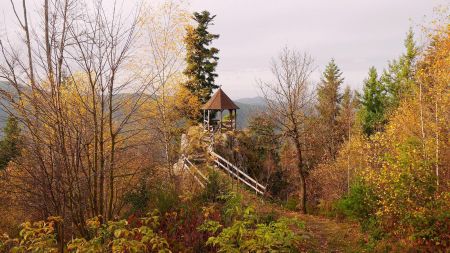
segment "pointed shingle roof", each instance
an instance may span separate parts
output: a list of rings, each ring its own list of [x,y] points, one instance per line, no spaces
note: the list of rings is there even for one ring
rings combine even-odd
[[[221,88],[219,88],[207,103],[203,105],[201,109],[206,110],[232,110],[239,109],[239,107],[225,94]]]

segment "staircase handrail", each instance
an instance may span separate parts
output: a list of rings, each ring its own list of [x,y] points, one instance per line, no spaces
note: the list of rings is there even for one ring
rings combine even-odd
[[[229,173],[240,181],[244,183],[252,189],[256,191],[256,193],[263,195],[264,193],[255,186],[250,183],[246,180],[236,174],[231,170],[229,168],[222,164],[220,160],[215,160],[215,163],[219,166],[226,170]]]
[[[187,163],[192,167],[195,169],[195,170],[202,178],[204,180],[207,182],[209,182],[208,178],[189,160],[186,156],[184,158]]]
[[[253,188],[259,192],[259,193],[263,194],[263,190],[264,192],[266,189],[266,187],[262,185],[254,179],[240,169],[224,158],[213,151],[210,151],[210,154],[215,157],[219,159],[225,163],[230,166],[236,171],[240,174],[243,175],[246,179],[250,181],[256,185],[256,187],[254,186],[242,179],[240,175],[237,175],[224,166],[221,166],[225,169],[231,173],[249,186]],[[258,187],[262,189],[261,190],[259,189],[258,188]]]
[[[196,173],[200,175],[203,180],[207,183],[210,181],[200,172],[200,171],[197,167],[193,165],[193,164],[187,157],[183,155],[182,159],[183,163],[183,166],[194,178],[201,186],[203,188],[205,188],[205,185],[191,169],[189,166],[190,164],[192,168],[194,168]]]

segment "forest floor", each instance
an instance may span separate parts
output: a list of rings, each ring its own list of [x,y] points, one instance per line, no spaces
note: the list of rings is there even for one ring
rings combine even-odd
[[[280,217],[295,217],[301,220],[305,223],[305,231],[304,236],[306,239],[301,250],[303,252],[359,252],[364,252],[364,243],[368,237],[362,233],[358,224],[356,223],[346,221],[341,222],[328,218],[320,216],[304,214],[288,210],[278,204],[272,203],[270,201],[266,201],[245,190],[240,190],[244,197],[244,202],[252,206],[260,213],[273,213]]]

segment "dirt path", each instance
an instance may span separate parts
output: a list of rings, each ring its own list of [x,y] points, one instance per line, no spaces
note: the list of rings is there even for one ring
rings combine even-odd
[[[243,191],[244,198],[244,202],[250,204],[255,207],[258,212],[267,213],[275,213],[280,216],[289,217],[296,217],[305,222],[306,233],[305,235],[307,238],[304,246],[301,250],[305,252],[363,252],[362,246],[365,238],[364,234],[361,233],[359,225],[355,223],[343,222],[338,222],[334,220],[318,216],[310,215],[304,215],[297,212],[290,211],[276,204],[274,204],[257,197],[253,194]]]
[[[362,251],[361,247],[364,237],[361,233],[358,225],[349,223],[337,222],[326,218],[310,215],[297,215],[301,220],[305,221],[307,231],[311,233],[311,240],[307,242],[307,246],[306,248],[308,252],[360,252]]]

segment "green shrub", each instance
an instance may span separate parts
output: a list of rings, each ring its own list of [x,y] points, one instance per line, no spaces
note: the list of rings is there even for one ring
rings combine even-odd
[[[250,208],[245,208],[243,204],[242,203],[242,197],[241,195],[234,192],[230,192],[230,193],[220,196],[220,200],[224,201],[224,203],[222,209],[222,216],[223,222],[227,225],[238,219],[239,219],[243,216],[245,211]]]
[[[145,183],[142,183],[137,186],[137,188],[130,191],[126,193],[124,198],[126,203],[127,203],[131,206],[127,216],[134,214],[144,213],[148,211],[150,199],[151,199],[151,193],[147,187]]]
[[[361,180],[357,180],[351,187],[349,193],[337,202],[335,207],[336,213],[355,220],[359,221],[364,231],[367,231],[377,238],[382,236],[375,214],[377,207],[377,203],[378,199],[373,190],[369,185],[365,183]]]
[[[30,222],[26,222],[21,225],[21,230],[19,234],[20,238],[9,238],[6,234],[0,237],[0,252],[18,252],[22,253],[29,252],[58,252],[56,236],[55,229],[56,223],[62,222],[62,219],[58,217],[51,217],[46,221]]]
[[[164,186],[162,185],[151,191],[150,200],[150,206],[154,209],[158,209],[161,213],[165,213],[176,209],[180,206],[181,202],[179,196],[177,192],[174,188],[169,185]]]
[[[114,221],[110,221],[105,224],[101,224],[98,217],[96,217],[87,221],[87,225],[94,238],[88,240],[81,238],[77,238],[70,241],[67,246],[68,252],[75,252],[79,253],[86,252],[148,252],[170,252],[166,239],[157,234],[155,231],[159,226],[159,212],[155,211],[148,214],[144,217],[140,219],[140,225],[136,227],[132,227],[126,220]]]
[[[336,213],[358,221],[364,231],[369,232],[370,236],[369,241],[366,246],[370,250],[378,251],[384,248],[388,250],[391,246],[395,248],[413,249],[426,252],[443,251],[450,246],[450,194],[446,193],[437,194],[433,194],[434,186],[429,189],[425,188],[425,186],[433,183],[425,180],[422,182],[413,176],[405,173],[401,173],[398,181],[392,182],[390,186],[395,190],[395,201],[389,199],[387,195],[383,195],[385,201],[387,198],[391,202],[381,202],[379,192],[375,192],[370,185],[360,180],[355,182],[350,189],[349,193],[335,204],[335,209]],[[414,187],[421,188],[423,194],[415,197],[410,196]],[[409,243],[401,243],[397,244],[392,242],[393,238],[404,238]],[[423,182],[429,182],[423,186]],[[383,207],[378,203],[384,203]],[[386,185],[383,189],[387,189]],[[416,204],[420,202],[420,206]],[[387,210],[390,215],[387,215]]]
[[[223,180],[218,172],[212,169],[208,176],[208,183],[207,183],[203,192],[202,195],[203,200],[209,202],[214,202],[220,199],[220,196],[227,194],[229,191],[229,187],[227,183]]]
[[[431,251],[438,251],[448,249],[450,245],[450,193],[444,193],[435,197],[437,198],[426,206],[425,212],[415,212],[408,216],[408,222],[413,228],[412,239],[416,242],[418,247],[425,247],[424,251],[428,250]]]
[[[159,212],[153,212],[140,219],[138,226],[131,226],[126,220],[114,221],[110,221],[106,224],[102,224],[99,217],[89,219],[86,223],[92,237],[91,239],[79,238],[72,239],[66,246],[67,252],[87,253],[90,252],[110,252],[114,253],[125,252],[160,252],[158,253],[170,252],[168,242],[154,231],[159,228]],[[27,222],[21,225],[20,237],[12,239],[6,235],[0,236],[0,252],[18,252],[22,253],[29,252],[59,252],[57,245],[55,225],[63,220],[58,217],[51,217],[47,221]]]
[[[234,220],[232,224],[228,227],[223,228],[219,233],[217,233],[223,226],[216,221],[206,221],[198,230],[214,233],[216,236],[211,236],[208,240],[206,244],[215,247],[218,252],[296,252],[300,242],[302,241],[302,237],[295,232],[293,226],[297,229],[304,227],[303,223],[295,219],[282,219],[270,222],[268,224],[262,223],[258,223],[256,216],[252,208],[247,207],[243,211],[242,218]]]
[[[10,161],[14,159],[20,155],[20,146],[22,142],[20,135],[21,131],[18,120],[14,117],[9,116],[6,123],[5,127],[3,129],[3,137],[0,141],[0,171],[6,169]]]
[[[222,220],[206,220],[202,225],[198,227],[198,231],[207,232],[210,236],[205,244],[213,247],[216,252],[295,252],[303,238],[299,234],[297,230],[304,228],[304,224],[300,221],[296,219],[276,219],[274,213],[270,213],[262,217],[256,214],[252,207],[246,206],[242,203],[242,196],[233,192],[220,197],[224,202],[222,208]]]
[[[352,185],[348,194],[338,201],[336,205],[336,209],[341,212],[348,217],[355,219],[362,220],[370,218],[374,214],[376,206],[376,197],[373,192],[371,188],[360,180]]]
[[[144,214],[151,210],[156,209],[163,213],[173,210],[177,209],[180,205],[180,199],[177,192],[173,186],[169,184],[159,185],[153,188],[150,188],[147,183],[143,182],[134,189],[128,192],[125,196],[125,201],[130,207],[129,211],[127,212],[125,216],[135,215],[139,216]]]
[[[284,204],[284,208],[285,208],[291,211],[296,211],[298,210],[297,206],[298,208],[299,203],[298,199],[293,197],[289,197],[285,203]]]

